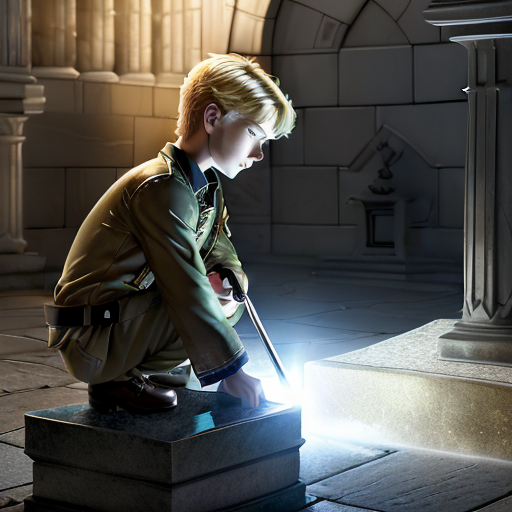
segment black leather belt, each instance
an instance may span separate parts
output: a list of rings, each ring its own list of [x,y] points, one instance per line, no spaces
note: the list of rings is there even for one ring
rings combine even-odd
[[[120,309],[118,301],[112,301],[103,304],[95,305],[67,306],[60,306],[52,304],[45,304],[44,308],[46,323],[51,326],[69,327],[76,326],[103,325],[109,325],[119,322],[119,311]]]

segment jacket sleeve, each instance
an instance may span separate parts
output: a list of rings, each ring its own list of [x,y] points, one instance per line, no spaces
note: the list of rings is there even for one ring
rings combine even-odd
[[[133,224],[133,232],[141,244],[148,263],[154,274],[157,285],[168,307],[169,314],[189,356],[195,372],[203,386],[216,382],[234,373],[249,360],[238,336],[227,320],[206,276],[206,269],[196,246],[195,231],[198,215],[196,200],[189,188],[173,175],[167,175],[149,180],[139,187],[127,204]]]

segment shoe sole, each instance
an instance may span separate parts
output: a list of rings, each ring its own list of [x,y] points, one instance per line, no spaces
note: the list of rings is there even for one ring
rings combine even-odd
[[[98,398],[89,393],[89,405],[99,412],[104,413],[109,413],[116,412],[120,409],[125,410],[133,414],[150,414],[168,411],[174,409],[177,405],[177,397],[173,404],[155,409],[156,408],[141,408],[125,402],[121,399],[117,399],[114,397],[104,398],[106,397]]]

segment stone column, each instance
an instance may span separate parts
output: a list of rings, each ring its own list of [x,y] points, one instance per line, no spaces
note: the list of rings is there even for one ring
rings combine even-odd
[[[76,0],[46,0],[33,2],[32,7],[32,72],[34,76],[48,78],[77,78],[79,74],[76,68]]]
[[[173,41],[173,37],[175,28],[175,21],[173,13],[173,0],[152,0],[152,15],[153,19],[152,32],[152,69],[156,76],[156,84],[162,86],[181,86],[183,82],[184,74],[181,69],[177,73],[173,66],[174,62],[173,55],[179,51],[181,55],[183,51],[183,42]]]
[[[115,57],[114,36],[114,0],[76,0],[77,30],[77,69],[81,73],[80,79],[86,81],[109,82],[118,82],[119,78],[114,72]]]
[[[22,135],[23,126],[28,117],[23,116],[0,114],[0,253],[23,253],[27,244],[23,237],[22,208],[22,144],[26,138]]]
[[[115,22],[115,54],[116,70],[122,83],[131,84],[155,85],[155,77],[151,71],[152,59],[152,19],[151,0],[115,0],[116,13]]]
[[[44,88],[35,84],[36,80],[30,73],[30,2],[26,0],[8,0],[0,3],[0,158],[0,254],[23,253],[26,246],[23,236],[22,205],[22,160],[21,149],[23,141],[23,126],[28,114],[42,113],[44,102]]]
[[[511,199],[512,191],[512,69],[512,0],[491,2],[480,1],[458,2],[440,0],[433,3],[424,14],[428,22],[445,27],[451,40],[465,46],[469,53],[468,93],[469,107],[466,170],[465,255],[465,296],[462,320],[456,324],[454,329],[440,338],[438,346],[440,359],[512,365],[512,203]]]

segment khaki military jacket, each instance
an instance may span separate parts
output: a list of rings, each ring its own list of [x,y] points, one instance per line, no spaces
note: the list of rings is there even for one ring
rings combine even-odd
[[[224,205],[220,182],[212,168],[203,175],[196,166],[196,175],[187,155],[169,142],[157,157],[131,170],[116,182],[102,197],[84,221],[70,250],[62,275],[55,290],[54,300],[57,305],[93,305],[137,295],[144,292],[134,290],[133,283],[147,264],[154,274],[156,286],[167,306],[168,312],[198,377],[203,384],[214,382],[234,372],[247,361],[247,356],[238,336],[226,318],[207,277],[207,271],[217,264],[230,268],[243,277],[242,266],[230,241],[225,223],[227,216]],[[50,339],[50,345],[58,344],[59,330],[54,330],[54,340]],[[198,172],[201,179],[208,175],[208,181],[197,184]]]

